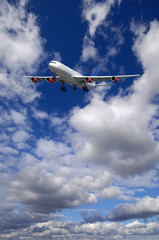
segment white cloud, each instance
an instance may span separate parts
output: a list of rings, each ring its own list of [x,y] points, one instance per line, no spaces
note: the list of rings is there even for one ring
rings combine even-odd
[[[51,56],[53,60],[55,60],[61,62],[62,60],[62,58],[59,52],[54,51]]]
[[[150,23],[150,28],[148,29],[143,25],[142,25],[135,29],[132,24],[132,30],[135,34],[136,36],[136,40],[134,44],[133,49],[139,61],[142,65],[144,70],[144,74],[140,81],[134,83],[133,90],[137,93],[135,94],[134,95],[134,101],[138,102],[140,104],[144,104],[155,99],[156,94],[158,94],[159,85],[158,80],[159,70],[157,64],[159,60],[159,56],[158,55],[159,51],[158,40],[157,40],[159,36],[159,23],[156,21],[154,21]],[[155,105],[150,106],[154,108]]]
[[[141,223],[141,222],[136,221],[134,222],[129,224],[125,226],[125,229],[123,229],[123,235],[128,236],[143,236],[141,237],[145,236],[145,237],[149,235],[151,240],[152,239],[157,239],[159,237],[157,236],[159,233],[159,224],[155,222],[153,222],[146,224]],[[156,235],[156,237],[154,236],[152,235]]]
[[[10,118],[14,121],[15,124],[21,125],[25,125],[26,124],[26,120],[25,113],[24,114],[20,112],[15,110],[11,110],[10,114]]]
[[[0,84],[1,86],[0,95],[10,99],[16,96],[20,96],[24,102],[30,102],[34,100],[39,95],[31,84],[29,80],[23,78],[22,76],[29,72],[33,72],[38,69],[39,63],[40,63],[43,51],[42,44],[42,40],[39,33],[39,29],[36,23],[36,17],[31,13],[27,13],[26,8],[27,1],[19,1],[16,5],[10,4],[5,0],[1,2],[0,16],[1,14],[0,23],[0,36],[1,40],[0,51]]]
[[[56,171],[55,173],[56,168],[53,173],[52,171],[47,171],[41,168],[43,166],[39,161],[39,165],[37,162],[34,166],[27,167],[21,170],[15,177],[11,182],[11,193],[7,200],[13,202],[20,202],[26,206],[29,211],[46,214],[51,212],[55,212],[58,210],[66,208],[72,208],[80,206],[82,204],[87,204],[96,203],[97,201],[95,194],[87,192],[84,188],[81,187],[69,180],[67,176],[58,175]]]
[[[136,37],[133,49],[145,69],[144,75],[135,80],[127,96],[122,92],[106,101],[104,99],[104,95],[95,93],[91,95],[90,103],[83,108],[75,108],[70,119],[70,125],[79,133],[79,131],[85,140],[82,147],[78,150],[77,155],[78,159],[83,161],[105,165],[112,171],[117,173],[122,176],[134,175],[148,170],[154,167],[158,160],[159,150],[159,144],[154,138],[157,134],[156,132],[157,124],[155,116],[157,116],[158,110],[158,106],[151,100],[154,100],[159,88],[158,83],[158,77],[159,73],[156,64],[159,60],[159,50],[158,46],[159,30],[159,23],[155,21],[150,24],[150,28],[146,31],[144,31],[142,26],[135,32]],[[151,84],[148,79],[148,75],[151,80]]]
[[[113,179],[109,173],[105,171],[106,172],[103,172],[101,176],[98,176],[98,173],[94,173],[94,177],[92,173],[92,175],[88,175],[81,178],[82,177],[77,178],[77,177],[72,180],[75,183],[83,188],[88,190],[97,192],[104,188],[105,187],[110,185],[113,180]]]
[[[40,139],[37,143],[37,147],[36,152],[39,157],[44,158],[56,158],[62,156],[63,156],[70,153],[71,149],[72,148],[70,148],[65,144],[61,142],[56,142],[52,140]]]
[[[70,222],[58,222],[48,221],[50,222],[45,222],[41,224],[36,224],[34,228],[38,231],[34,233],[34,236],[42,237],[45,236],[49,237],[50,236],[56,236],[57,239],[65,235],[66,238],[66,236],[70,239],[71,239],[73,235],[74,239],[85,239],[89,240],[92,239],[92,235],[93,235],[93,239],[105,239],[105,236],[111,240],[118,239],[125,239],[123,238],[130,239],[131,239],[134,235],[135,239],[141,239],[140,236],[145,237],[148,235],[151,236],[146,238],[151,240],[153,235],[153,239],[158,239],[154,237],[158,232],[159,228],[159,224],[154,222],[146,224],[143,224],[139,222],[130,223],[134,227],[132,228],[128,227],[121,224],[114,223],[114,222],[110,223],[104,222],[106,223],[99,223],[101,222],[95,223],[73,224]]]
[[[73,223],[69,221],[64,221],[62,222],[49,220],[51,221],[45,221],[42,223],[37,223],[30,227],[25,228],[25,231],[14,229],[14,231],[10,230],[10,233],[2,233],[0,236],[4,239],[20,237],[23,238],[30,238],[30,235],[34,239],[42,239],[47,237],[49,239],[53,238],[58,239],[63,239],[63,237],[70,239],[84,239],[89,240],[94,239],[99,239],[104,240],[106,235],[110,240],[119,239],[130,239],[133,237],[138,240],[144,237],[149,240],[153,239],[157,240],[156,234],[158,234],[159,228],[159,224],[154,222],[146,224],[143,224],[139,222],[132,222],[132,228],[125,226],[122,224],[111,222],[113,223],[106,223],[108,222],[103,223],[97,222],[99,223]],[[26,216],[26,221],[29,221],[29,216]],[[15,220],[17,220],[16,218],[15,216]],[[93,234],[93,239],[92,237]]]
[[[99,3],[98,3],[93,0],[84,0],[83,3],[83,17],[84,17],[87,22],[88,20],[89,26],[89,34],[93,37],[97,29],[103,22],[109,13],[111,8],[115,3],[117,1],[113,0],[109,0]]]
[[[12,108],[10,108],[7,112],[7,110],[3,108],[1,109],[0,110],[1,116],[1,120],[0,120],[2,125],[9,126],[7,125],[11,126],[10,131],[13,131],[13,125],[18,125],[19,127],[22,126],[24,127],[26,124],[26,116],[27,114],[25,110],[23,109],[22,109],[18,111]]]
[[[35,108],[32,109],[34,117],[35,118],[38,120],[43,119],[48,119],[48,113],[43,111],[38,110]]]
[[[118,0],[118,5],[120,5],[122,1],[123,0]]]
[[[117,2],[116,0],[110,0],[99,2],[97,2],[93,0],[83,0],[83,10],[82,15],[83,21],[87,21],[88,23],[88,29],[83,39],[83,43],[81,59],[82,62],[85,62],[91,59],[92,60],[96,59],[95,60],[101,63],[107,61],[108,57],[113,56],[117,53],[117,49],[113,48],[110,49],[112,49],[108,54],[104,60],[101,60],[101,58],[99,55],[97,48],[95,44],[95,36],[98,29],[99,31],[99,27],[106,25],[106,19],[108,16],[112,8]],[[123,39],[120,33],[119,28],[112,27],[112,32],[118,32],[114,34],[116,39],[118,35],[118,38],[117,45],[119,45],[119,42],[123,44]],[[100,34],[104,36],[105,33],[102,30]],[[118,7],[120,4],[118,0],[118,2]]]
[[[156,172],[154,168],[153,170],[143,173],[145,174],[136,175],[132,177],[128,178],[124,180],[123,178],[122,182],[124,186],[126,184],[127,186],[134,187],[145,187],[152,188],[157,187],[158,181],[158,175],[157,177]]]
[[[17,155],[19,152],[15,149],[11,147],[8,147],[3,144],[1,144],[0,147],[0,151],[2,154],[13,155]]]
[[[18,165],[19,169],[23,169],[28,166],[32,166],[36,165],[39,161],[36,157],[29,153],[25,152],[23,152],[21,158],[21,160]]]
[[[23,130],[19,130],[15,132],[12,136],[12,140],[19,150],[20,149],[26,149],[28,146],[28,144],[26,143],[29,138],[30,140],[30,134],[27,132]]]
[[[90,59],[96,59],[98,54],[97,52],[97,48],[96,50],[95,45],[93,41],[87,37],[85,37],[83,43],[83,49],[82,53],[81,60],[85,62],[89,60]]]
[[[33,70],[33,64],[37,63],[39,57],[42,52],[41,39],[39,36],[39,30],[38,26],[36,24],[36,20],[34,15],[30,13],[30,14],[27,13],[25,7],[27,1],[23,1],[23,4],[11,5],[6,1],[2,1],[1,8],[1,26],[0,24],[1,32],[1,44],[0,48],[1,56],[1,63],[11,71],[17,71],[22,68],[26,70]]]
[[[155,198],[152,198],[148,196],[147,196],[143,198],[139,200],[138,200],[136,204],[130,204],[128,203],[124,204],[120,204],[116,206],[112,212],[108,215],[108,219],[114,221],[118,221],[132,219],[147,218],[155,216],[159,214],[159,197]]]
[[[145,227],[145,224],[140,222],[136,220],[137,221],[131,222],[133,223],[128,223],[125,227],[125,228],[134,229]]]
[[[112,199],[121,195],[122,193],[119,189],[119,188],[115,186],[111,186],[111,187],[106,188],[102,190],[101,195],[102,198],[107,199]]]
[[[83,136],[86,140],[81,150],[77,153],[79,160],[87,161],[99,164],[103,164],[119,174],[124,176],[140,172],[150,168],[154,162],[158,159],[158,145],[153,139],[151,132],[147,128],[153,112],[153,108],[146,109],[144,116],[139,116],[138,106],[134,105],[129,98],[115,97],[108,102],[104,102],[102,98],[95,94],[88,105],[82,109],[75,108],[69,123],[78,131],[82,132]]]

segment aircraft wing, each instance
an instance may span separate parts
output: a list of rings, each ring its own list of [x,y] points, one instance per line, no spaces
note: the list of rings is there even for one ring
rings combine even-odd
[[[91,81],[96,81],[98,82],[103,81],[107,81],[111,80],[115,82],[118,82],[120,78],[124,78],[137,77],[141,76],[143,74],[137,74],[133,75],[116,75],[112,76],[114,75],[110,76],[73,76],[74,79],[82,83],[82,82]]]
[[[39,81],[39,80],[44,81],[51,83],[53,82],[60,81],[62,80],[60,76],[24,76],[22,77],[29,78],[35,83]]]

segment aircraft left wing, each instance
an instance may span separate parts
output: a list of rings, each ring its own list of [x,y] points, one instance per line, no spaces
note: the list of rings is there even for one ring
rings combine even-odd
[[[34,82],[35,83],[39,81],[39,80],[49,82],[47,83],[52,83],[57,81],[61,81],[62,79],[61,80],[60,76],[24,76],[22,77],[29,78],[33,81],[31,82]]]
[[[104,81],[108,81],[110,80],[114,82],[118,82],[119,80],[119,79],[123,78],[138,77],[142,75],[143,74],[136,74],[134,75],[118,75],[114,76],[116,75],[112,76],[73,76],[74,79],[82,83],[83,82],[87,82],[98,81],[96,82]]]

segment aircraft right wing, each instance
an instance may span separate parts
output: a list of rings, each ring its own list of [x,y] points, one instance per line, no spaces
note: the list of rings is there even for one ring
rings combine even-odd
[[[39,80],[49,82],[47,83],[52,83],[58,81],[59,81],[59,82],[63,80],[59,77],[61,76],[24,76],[22,77],[29,78],[33,81],[31,82],[37,83]]]

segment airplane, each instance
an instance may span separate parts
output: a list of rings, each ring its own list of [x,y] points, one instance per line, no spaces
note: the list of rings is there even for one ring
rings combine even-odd
[[[53,76],[23,76],[31,78],[32,82],[36,83],[40,80],[45,81],[49,83],[59,82],[62,86],[60,88],[62,92],[66,92],[65,83],[70,85],[74,88],[72,89],[76,91],[77,87],[83,89],[84,92],[88,92],[88,90],[92,89],[98,86],[104,86],[96,83],[96,82],[107,81],[105,82],[111,81],[114,83],[120,82],[119,81],[120,78],[138,77],[142,75],[143,74],[127,75],[120,75],[114,76],[116,75],[108,76],[94,76],[97,74],[95,74],[92,76],[84,76],[72,69],[68,67],[60,62],[52,60],[49,64],[49,68],[53,74]],[[97,71],[98,70],[94,71],[97,72]]]

